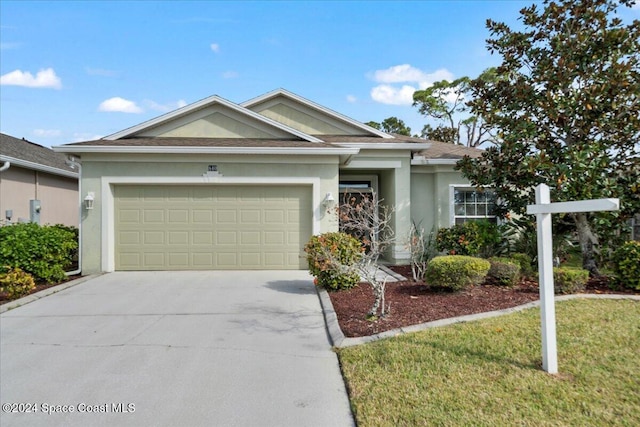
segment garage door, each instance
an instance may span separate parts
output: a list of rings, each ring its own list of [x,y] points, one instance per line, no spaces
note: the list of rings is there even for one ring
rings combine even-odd
[[[261,269],[304,269],[308,266],[302,256],[302,248],[312,233],[312,213],[311,186],[283,186],[203,185],[197,186],[121,185],[115,187],[115,270]]]

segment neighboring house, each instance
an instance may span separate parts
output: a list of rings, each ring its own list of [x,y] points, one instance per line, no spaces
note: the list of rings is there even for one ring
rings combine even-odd
[[[339,229],[337,215],[331,205],[345,192],[375,192],[396,210],[393,222],[396,236],[406,238],[413,220],[429,231],[434,227],[446,226],[469,219],[489,216],[485,194],[477,195],[453,166],[464,155],[479,156],[480,150],[403,136],[386,134],[285,90],[280,89],[240,104],[213,96],[101,139],[54,147],[55,151],[82,158],[82,197],[94,198],[94,208],[83,215],[83,274],[121,270],[217,269],[306,269],[302,248],[311,235]],[[407,263],[409,254],[400,240],[388,255],[390,263]]]
[[[78,172],[69,167],[65,162],[66,156],[29,141],[0,133],[0,223],[35,222],[42,224],[63,224],[69,226],[78,226],[79,220]]]

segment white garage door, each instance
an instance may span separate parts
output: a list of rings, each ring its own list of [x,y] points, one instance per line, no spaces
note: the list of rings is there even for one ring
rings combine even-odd
[[[312,234],[312,202],[310,186],[210,185],[120,185],[115,187],[115,270],[176,270],[211,269],[305,269],[307,265],[301,249]]]

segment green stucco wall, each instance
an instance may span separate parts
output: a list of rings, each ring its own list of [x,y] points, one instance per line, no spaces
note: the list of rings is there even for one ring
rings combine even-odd
[[[85,154],[82,159],[82,190],[83,197],[89,192],[95,192],[94,210],[83,211],[82,226],[82,274],[92,274],[102,271],[103,249],[102,239],[103,235],[102,202],[105,197],[102,193],[103,177],[131,178],[135,177],[162,178],[173,177],[181,179],[202,179],[203,174],[207,172],[208,165],[217,165],[219,174],[225,178],[246,178],[252,180],[256,178],[284,178],[295,184],[297,179],[318,178],[319,182],[318,189],[320,202],[328,192],[338,194],[338,156],[306,156],[196,155],[165,154],[151,155],[97,155]],[[320,232],[336,231],[338,227],[337,216],[326,212],[321,206],[313,206]],[[256,179],[254,184],[247,185],[259,185],[261,179]],[[216,185],[216,178],[211,178],[211,184]]]
[[[411,175],[411,218],[428,233],[437,228],[451,226],[451,204],[450,195],[451,187],[456,185],[465,186],[470,185],[468,180],[463,177],[459,172],[454,171],[452,167],[442,166],[414,166]]]

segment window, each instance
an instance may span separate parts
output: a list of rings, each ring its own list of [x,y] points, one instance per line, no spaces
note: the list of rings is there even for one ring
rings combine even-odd
[[[494,192],[488,189],[484,190],[479,190],[471,188],[463,188],[457,187],[453,189],[453,197],[454,207],[453,220],[454,224],[461,224],[469,221],[486,220],[493,222],[497,221],[494,211],[496,198]]]

